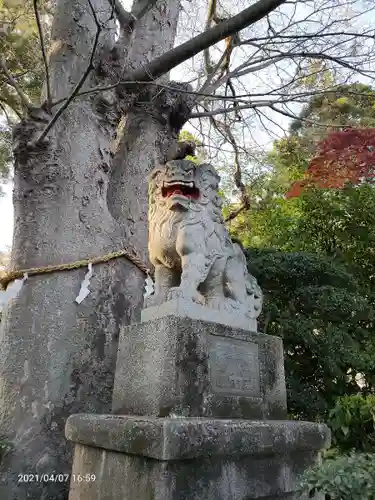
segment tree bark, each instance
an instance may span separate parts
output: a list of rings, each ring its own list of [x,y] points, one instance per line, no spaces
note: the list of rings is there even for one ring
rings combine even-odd
[[[158,89],[146,90],[141,103],[127,112],[123,119],[123,125],[113,163],[108,194],[108,207],[115,220],[119,222],[126,231],[125,238],[132,243],[138,255],[142,258],[144,262],[148,262],[148,225],[147,212],[148,208],[147,181],[146,175],[158,162],[162,162],[176,137],[170,127],[169,121],[162,116],[162,107],[166,105],[168,92],[161,92],[149,105],[149,94]],[[175,0],[158,0],[155,7],[138,23],[133,37],[130,43],[126,68],[132,70],[144,67],[150,61],[168,51],[173,47],[176,33],[180,2]],[[169,78],[168,74],[160,78],[160,82],[167,83]]]
[[[74,270],[29,278],[3,316],[0,337],[0,429],[12,442],[13,448],[5,456],[2,466],[0,496],[2,500],[19,499],[67,499],[69,483],[39,482],[22,481],[22,474],[70,474],[72,450],[64,438],[65,421],[70,414],[78,412],[110,413],[119,326],[138,320],[143,294],[144,274],[124,258],[94,267],[89,296],[80,304],[74,302],[87,269]],[[15,185],[14,189],[15,227],[11,266],[18,269],[70,262],[106,254],[126,247],[130,231],[124,231],[128,221],[113,218],[106,204],[112,158],[111,149],[119,118],[112,94],[74,100],[48,135],[48,143],[34,149],[27,145],[42,131],[50,117],[40,110],[35,110],[32,117],[20,124],[15,134]],[[96,27],[86,1],[60,0],[57,5],[50,62],[52,97],[55,101],[68,95],[87,67],[96,33]],[[106,54],[114,42],[114,32],[109,25],[101,34],[96,60]],[[153,142],[150,131],[140,142],[136,141],[127,148],[135,164],[144,161],[142,156],[137,160],[133,146],[143,151],[142,142],[151,150]],[[111,16],[110,3],[106,0],[96,0],[91,2],[103,21]],[[98,84],[97,72],[92,72],[86,87]],[[167,48],[173,44],[173,36],[169,36]],[[139,203],[148,204],[144,195]],[[173,12],[177,21],[178,9]]]

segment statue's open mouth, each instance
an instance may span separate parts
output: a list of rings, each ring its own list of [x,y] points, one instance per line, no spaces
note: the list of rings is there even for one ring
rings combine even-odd
[[[162,189],[162,193],[163,197],[167,197],[168,198],[176,195],[181,196],[192,199],[199,199],[199,189],[195,186],[194,182],[178,181],[173,181],[171,182],[164,182]]]

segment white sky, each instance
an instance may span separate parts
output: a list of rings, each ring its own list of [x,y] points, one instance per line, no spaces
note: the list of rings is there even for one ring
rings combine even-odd
[[[0,198],[0,251],[6,250],[6,247],[10,247],[12,243],[13,225],[13,216],[12,193],[12,184],[10,182],[2,186],[2,190],[5,192],[5,196]]]

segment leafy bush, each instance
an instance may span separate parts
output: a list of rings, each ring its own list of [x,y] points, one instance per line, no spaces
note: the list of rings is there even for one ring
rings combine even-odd
[[[351,454],[325,460],[322,465],[317,466],[309,470],[302,476],[300,488],[301,492],[309,494],[310,497],[318,493],[325,494],[327,500],[375,500],[375,454],[360,453],[358,454],[353,453]]]
[[[288,407],[292,418],[314,421],[327,421],[329,411],[333,408],[338,397],[357,393],[361,390],[356,381],[356,376],[362,374],[365,385],[363,391],[371,392],[375,384],[375,339],[374,335],[375,319],[375,308],[361,282],[349,268],[329,258],[302,252],[283,252],[270,249],[246,249],[249,270],[256,278],[266,297],[262,313],[259,319],[259,330],[264,333],[281,337],[284,344],[285,370],[288,394]]]
[[[333,432],[334,443],[342,452],[347,452],[353,450],[367,452],[375,452],[375,395],[363,396],[359,395],[354,395],[339,397],[336,401],[334,408],[330,411],[328,424],[331,428]]]

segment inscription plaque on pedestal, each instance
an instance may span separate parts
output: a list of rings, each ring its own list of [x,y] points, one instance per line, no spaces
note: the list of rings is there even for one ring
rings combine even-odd
[[[255,343],[221,339],[215,339],[210,341],[210,367],[212,388],[214,392],[223,394],[234,395],[238,395],[261,398],[260,381],[259,350],[259,346]]]
[[[156,320],[126,327],[122,335],[117,364],[117,376],[113,394],[113,413],[133,415],[152,415],[159,418],[170,415],[187,417],[273,419],[278,420],[286,417],[286,398],[281,339],[199,320],[167,316]]]

